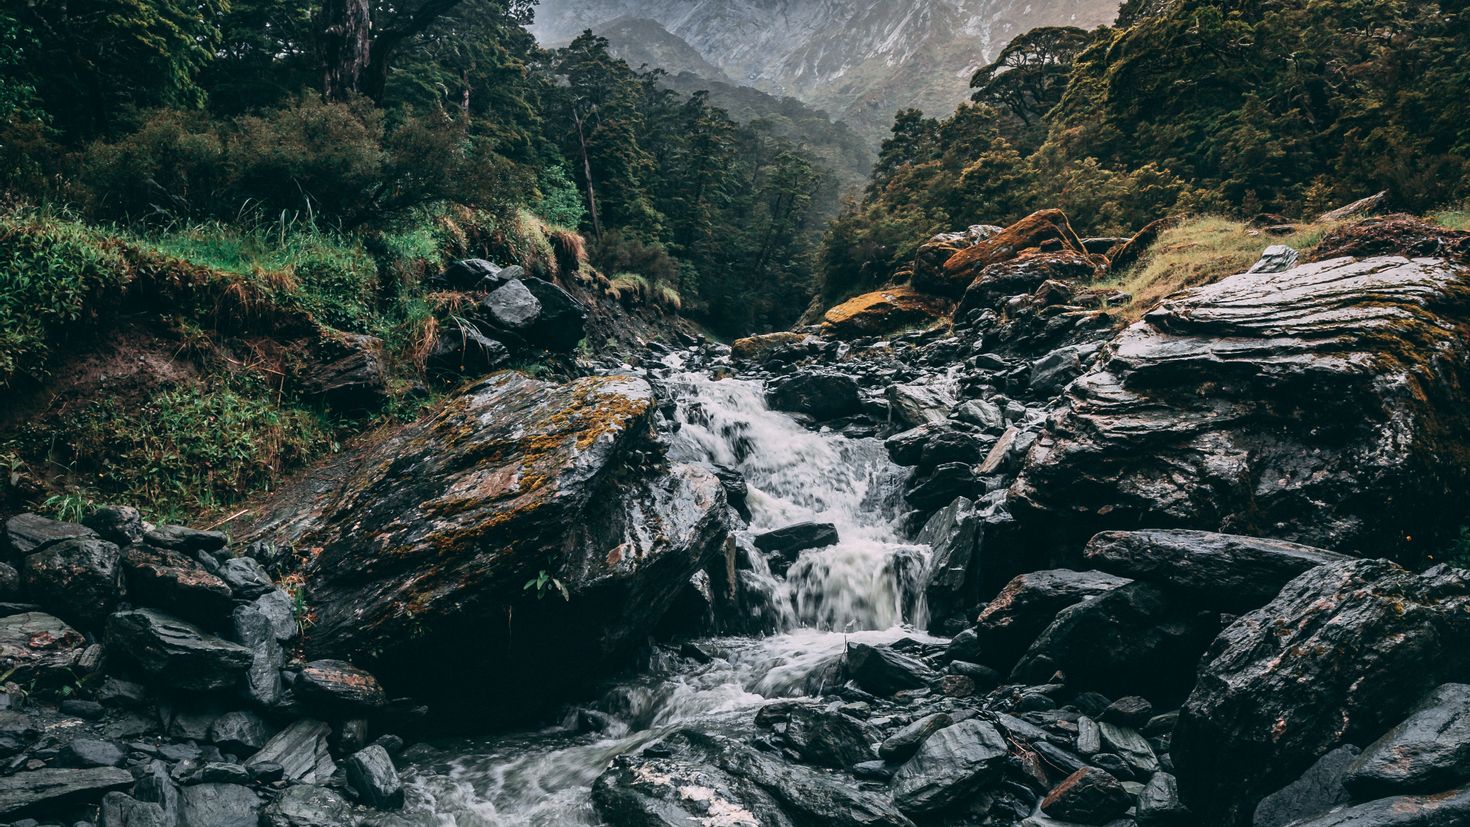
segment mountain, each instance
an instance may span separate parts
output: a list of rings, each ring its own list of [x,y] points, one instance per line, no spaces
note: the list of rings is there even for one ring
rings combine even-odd
[[[1041,25],[1073,25],[1088,28],[1112,22],[1119,9],[1117,0],[752,0],[541,0],[532,32],[545,44],[564,43],[586,28],[602,33],[629,19],[651,20],[733,80],[771,94],[794,97],[848,122],[874,144],[886,134],[898,108],[917,107],[932,115],[946,114],[967,97],[969,77],[1018,34]],[[648,55],[688,55],[669,40],[645,26]],[[618,32],[625,49],[630,30]],[[685,63],[674,68],[703,74]]]

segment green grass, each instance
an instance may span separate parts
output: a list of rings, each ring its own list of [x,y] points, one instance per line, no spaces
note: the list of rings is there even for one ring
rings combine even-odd
[[[1284,236],[1271,236],[1252,229],[1242,221],[1216,216],[1204,216],[1190,219],[1164,231],[1139,264],[1099,285],[1118,289],[1132,296],[1130,304],[1118,311],[1125,321],[1136,321],[1166,297],[1184,289],[1208,284],[1249,269],[1268,246],[1282,243],[1303,252],[1316,245],[1332,229],[1332,225],[1318,224],[1302,225],[1297,232]]]
[[[1435,213],[1432,217],[1435,222],[1449,229],[1464,231],[1470,231],[1470,208],[1463,208]]]

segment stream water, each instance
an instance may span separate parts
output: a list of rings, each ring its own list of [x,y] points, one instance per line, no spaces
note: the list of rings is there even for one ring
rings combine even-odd
[[[774,577],[758,558],[747,578],[748,589],[766,596],[759,610],[776,633],[760,637],[721,637],[699,643],[714,659],[705,665],[659,650],[634,679],[611,687],[598,699],[570,713],[560,725],[536,731],[442,744],[439,758],[417,762],[404,773],[410,799],[406,813],[415,823],[467,827],[542,827],[601,824],[590,801],[590,785],[616,755],[639,747],[682,725],[714,731],[749,732],[754,709],[771,700],[819,692],[847,641],[890,642],[906,636],[923,638],[923,583],[929,550],[903,541],[895,527],[904,472],[890,462],[880,441],[809,431],[787,416],[766,408],[760,383],[682,372],[675,358],[668,381],[678,400],[678,427],[670,453],[674,460],[720,464],[740,469],[748,481],[752,534],[811,519],[836,524],[841,541],[834,547],[803,553],[782,579]]]

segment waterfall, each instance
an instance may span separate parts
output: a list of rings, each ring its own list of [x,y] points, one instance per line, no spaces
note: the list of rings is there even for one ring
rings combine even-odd
[[[687,373],[675,357],[665,381],[677,404],[669,451],[673,460],[726,466],[742,472],[749,488],[750,536],[807,520],[835,524],[840,541],[832,547],[804,551],[781,579],[754,553],[741,585],[775,633],[764,637],[728,637],[698,642],[711,659],[699,664],[659,649],[635,678],[608,688],[600,699],[568,714],[560,725],[538,731],[446,744],[439,758],[418,760],[405,771],[410,803],[404,814],[418,825],[541,827],[600,824],[590,800],[590,786],[614,756],[637,748],[682,725],[744,737],[755,709],[773,699],[816,694],[832,686],[843,649],[851,642],[890,643],[904,637],[924,638],[923,585],[929,550],[903,540],[897,528],[904,471],[891,463],[880,441],[809,430],[791,417],[767,408],[761,382]]]

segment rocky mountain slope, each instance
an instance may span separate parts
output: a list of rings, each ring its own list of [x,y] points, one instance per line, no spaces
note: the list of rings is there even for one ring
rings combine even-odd
[[[708,0],[692,3],[675,0],[542,0],[532,31],[545,43],[565,42],[587,27],[599,32],[616,26],[627,35],[626,17],[654,21],[732,79],[771,93],[795,97],[848,122],[876,143],[887,131],[898,108],[919,107],[931,115],[946,114],[967,97],[970,76],[1018,34],[1039,26],[1070,25],[1088,28],[1113,22],[1119,7],[1117,0],[1089,0],[1073,3],[1008,0],[954,0],[886,2],[875,0]],[[642,40],[654,56],[677,56],[681,51],[645,23],[637,25]]]

